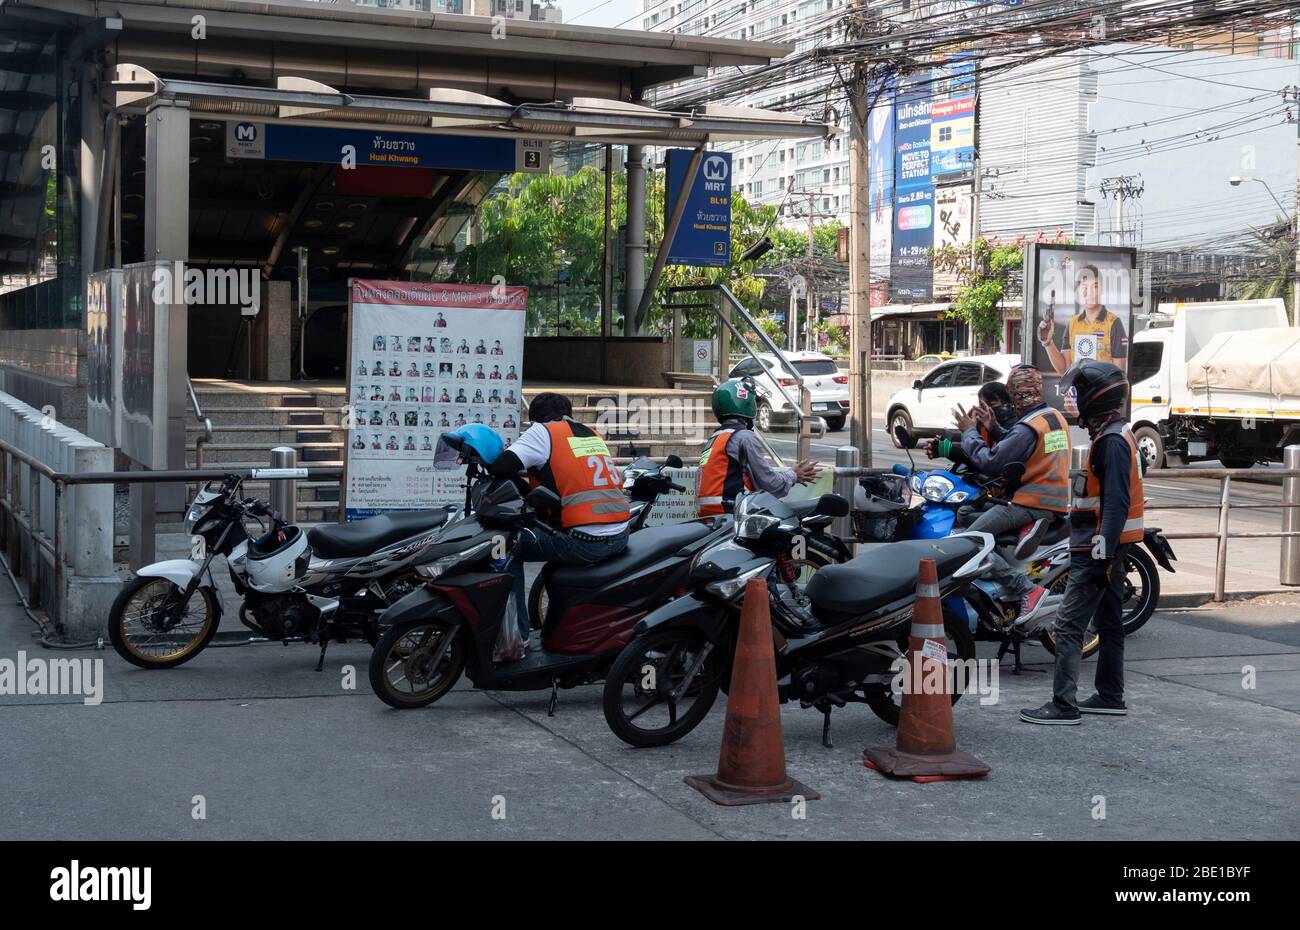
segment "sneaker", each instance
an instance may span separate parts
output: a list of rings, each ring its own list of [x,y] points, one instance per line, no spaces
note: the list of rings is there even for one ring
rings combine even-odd
[[[1047,590],[1039,585],[1034,585],[1029,592],[1022,596],[1019,603],[1018,623],[1029,619],[1047,594]]]
[[[1064,725],[1079,725],[1082,717],[1077,709],[1065,710],[1056,705],[1054,701],[1050,701],[1040,707],[1022,709],[1019,713],[1020,720],[1030,723],[1039,724]]]
[[[1126,715],[1128,710],[1122,700],[1117,702],[1104,699],[1098,693],[1094,695],[1078,704],[1078,708],[1081,713],[1085,713],[1105,715]]]

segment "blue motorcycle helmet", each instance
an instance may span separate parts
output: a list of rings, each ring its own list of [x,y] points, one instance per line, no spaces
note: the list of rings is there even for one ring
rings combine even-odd
[[[498,433],[485,425],[474,423],[441,434],[434,454],[434,464],[435,468],[450,469],[459,467],[462,459],[468,459],[472,456],[489,467],[500,455],[504,449],[503,441]]]

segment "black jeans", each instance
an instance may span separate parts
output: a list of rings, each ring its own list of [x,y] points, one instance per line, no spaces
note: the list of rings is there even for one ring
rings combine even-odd
[[[1129,544],[1120,544],[1114,560],[1109,585],[1101,590],[1090,579],[1091,555],[1088,551],[1072,551],[1066,589],[1055,626],[1054,702],[1063,709],[1077,708],[1077,688],[1083,640],[1091,620],[1101,639],[1095,679],[1096,691],[1104,700],[1118,702],[1123,700],[1124,685],[1123,672],[1124,637],[1122,622],[1123,608],[1122,600]]]

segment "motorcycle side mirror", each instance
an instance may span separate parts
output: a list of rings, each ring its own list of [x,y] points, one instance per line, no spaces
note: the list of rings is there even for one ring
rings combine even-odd
[[[525,498],[526,503],[532,510],[551,510],[558,509],[561,504],[561,499],[555,492],[545,487],[537,487],[530,491]]]
[[[894,428],[894,434],[899,443],[900,447],[907,449],[915,448],[917,443],[916,438],[901,424],[896,424]]]
[[[850,511],[850,502],[838,494],[822,494],[813,512],[817,515],[835,517],[842,517],[848,515]]]
[[[677,454],[671,454],[665,459],[664,466],[670,468],[679,468],[683,467],[683,461]]]

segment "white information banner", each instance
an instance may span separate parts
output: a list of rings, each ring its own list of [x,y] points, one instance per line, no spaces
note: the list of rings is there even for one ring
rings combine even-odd
[[[427,509],[464,502],[463,471],[433,469],[434,452],[440,433],[470,423],[481,423],[499,432],[507,445],[519,435],[522,365],[528,289],[517,287],[353,280],[350,289],[348,375],[348,438],[342,512],[349,522],[387,511]]]

